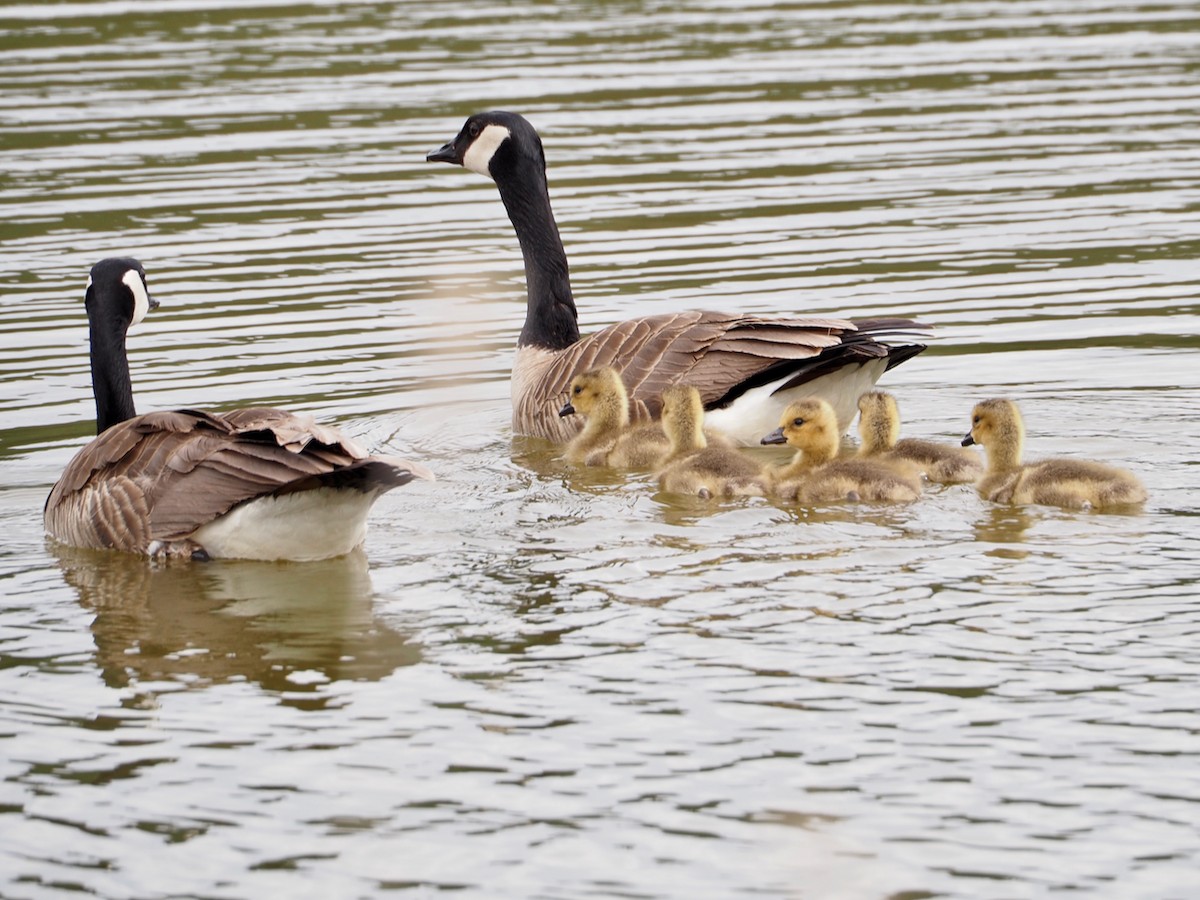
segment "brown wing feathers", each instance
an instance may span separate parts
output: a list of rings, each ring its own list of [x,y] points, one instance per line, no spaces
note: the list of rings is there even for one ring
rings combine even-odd
[[[335,430],[280,410],[253,408],[222,415],[190,411],[152,413],[122,422],[104,432],[74,458],[47,500],[46,515],[50,532],[60,537],[74,535],[74,544],[144,551],[149,541],[179,539],[244,501],[266,494],[292,492],[320,487],[351,487],[361,490],[383,490],[410,481],[418,468],[401,460],[371,458]]]
[[[630,410],[636,419],[657,416],[662,390],[682,380],[697,387],[706,406],[724,398],[732,388],[781,362],[809,359],[843,342],[843,335],[854,332],[855,325],[843,319],[781,320],[698,311],[625,321],[582,339],[579,343],[559,353],[541,381],[542,400],[548,405],[566,393],[572,375],[594,366],[611,365],[620,371],[636,410]]]

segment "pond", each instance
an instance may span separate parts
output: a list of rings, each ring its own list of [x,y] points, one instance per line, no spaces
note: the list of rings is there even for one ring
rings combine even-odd
[[[179,2],[8,5],[0,11],[0,523],[0,890],[6,897],[375,896],[391,892],[498,897],[870,897],[1191,896],[1200,846],[1200,769],[1194,686],[1200,676],[1200,507],[1195,448],[1199,440],[1200,14],[1191,1],[1044,0],[867,4],[702,2],[376,4]],[[913,505],[794,507],[757,498],[711,503],[661,493],[650,475],[572,468],[552,445],[511,434],[508,374],[525,307],[521,252],[492,182],[424,159],[475,111],[521,111],[540,131],[584,333],[631,316],[701,307],[776,315],[915,316],[937,329],[927,351],[884,376],[910,435],[957,441],[977,400],[1006,395],[1023,404],[1030,454],[1104,458],[1135,471],[1151,494],[1142,510],[1117,514],[987,505],[968,486],[932,487]],[[377,450],[420,460],[438,475],[382,498],[362,553],[318,564],[226,562],[179,566],[55,546],[42,536],[41,505],[63,466],[94,431],[83,295],[89,265],[111,254],[141,258],[160,307],[129,335],[138,410],[271,404],[313,412]]]

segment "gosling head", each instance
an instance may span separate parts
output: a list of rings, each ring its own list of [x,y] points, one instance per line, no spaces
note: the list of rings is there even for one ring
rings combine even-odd
[[[991,467],[1019,466],[1024,436],[1024,429],[1022,417],[1015,403],[1007,399],[991,399],[976,404],[972,414],[971,429],[962,440],[963,446],[979,445],[984,447],[989,457]]]
[[[886,392],[878,391],[871,391],[860,396],[858,402],[860,416],[858,429],[863,453],[869,454],[891,450],[899,439],[900,421],[898,407],[894,396]]]
[[[589,419],[602,412],[609,418],[615,418],[622,427],[628,424],[628,404],[627,393],[619,373],[611,367],[598,367],[583,372],[573,378],[569,387],[568,400],[559,411],[560,418],[578,413]]]
[[[766,445],[785,443],[803,452],[806,458],[816,459],[830,459],[836,456],[839,442],[839,431],[835,412],[827,401],[814,397],[797,400],[789,405],[782,415],[780,427],[761,439],[760,443]]]
[[[523,165],[533,165],[544,172],[545,160],[541,139],[531,124],[519,114],[502,111],[490,111],[475,114],[469,117],[457,136],[440,148],[427,154],[427,161],[459,165],[499,182],[507,175]]]

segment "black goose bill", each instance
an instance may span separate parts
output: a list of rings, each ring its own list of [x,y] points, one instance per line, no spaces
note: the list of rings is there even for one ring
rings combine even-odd
[[[760,445],[773,445],[786,444],[787,442],[783,432],[783,428],[781,427],[761,438]]]

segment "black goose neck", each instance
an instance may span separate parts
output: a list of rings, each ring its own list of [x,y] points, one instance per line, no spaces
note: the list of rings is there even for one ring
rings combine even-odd
[[[496,179],[501,196],[520,243],[524,260],[528,298],[526,319],[517,346],[536,346],[557,351],[576,343],[579,338],[577,314],[570,283],[568,263],[552,210],[544,172],[535,172],[530,166]]]
[[[126,349],[125,328],[119,323],[107,322],[92,316],[90,320],[90,352],[92,381],[96,407],[96,430],[98,435],[112,426],[136,415],[134,404]]]

